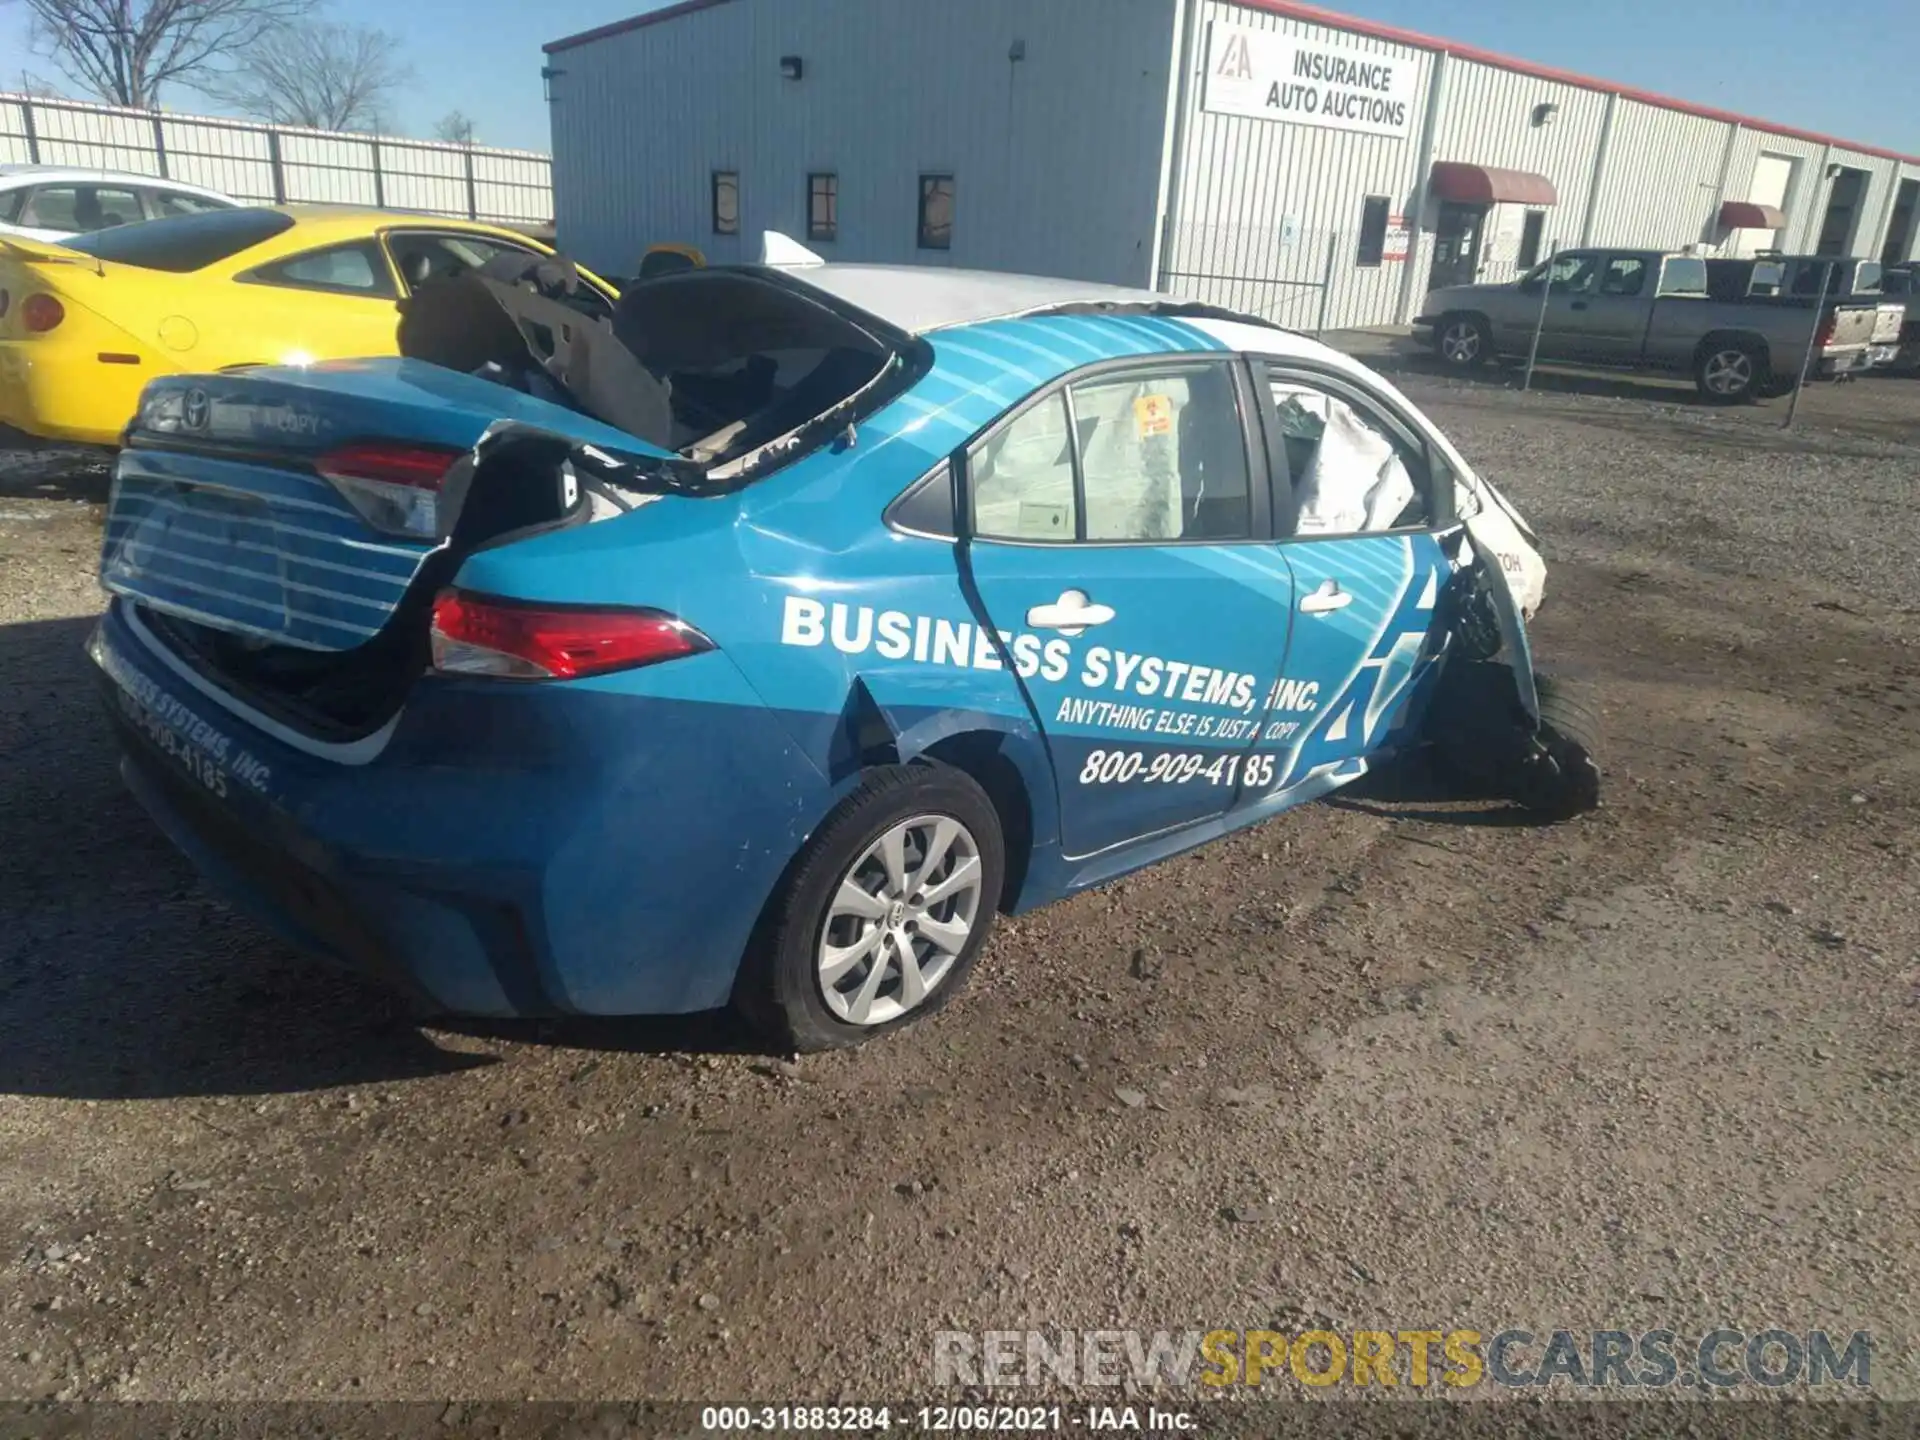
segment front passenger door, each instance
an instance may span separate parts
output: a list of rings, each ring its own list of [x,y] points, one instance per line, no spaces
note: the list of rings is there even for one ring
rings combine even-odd
[[[1270,692],[1242,804],[1277,808],[1321,794],[1366,772],[1368,756],[1395,730],[1431,668],[1437,604],[1452,568],[1438,536],[1455,525],[1451,477],[1414,429],[1383,400],[1350,378],[1276,362],[1266,369],[1266,392],[1285,459],[1284,496],[1294,514],[1289,535],[1275,547],[1293,574],[1294,600],[1290,639],[1280,680]]]

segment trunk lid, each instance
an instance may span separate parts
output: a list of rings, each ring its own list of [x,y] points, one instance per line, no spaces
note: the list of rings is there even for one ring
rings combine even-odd
[[[447,550],[478,452],[503,432],[532,433],[637,461],[666,457],[664,451],[573,411],[487,381],[414,359],[374,359],[158,379],[148,386],[116,467],[99,573],[107,591],[193,623],[268,644],[326,652],[352,651],[374,639],[391,619],[432,556]],[[449,466],[435,497],[437,521],[422,535],[399,534],[371,523],[338,482],[320,473],[323,460],[372,442],[444,453]]]

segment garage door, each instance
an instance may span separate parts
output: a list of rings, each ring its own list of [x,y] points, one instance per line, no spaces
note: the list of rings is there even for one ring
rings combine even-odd
[[[1762,153],[1757,157],[1752,179],[1746,198],[1752,202],[1785,210],[1797,162],[1793,157]],[[1730,254],[1749,257],[1761,249],[1778,248],[1780,231],[1756,229],[1740,229],[1731,233],[1727,248]]]

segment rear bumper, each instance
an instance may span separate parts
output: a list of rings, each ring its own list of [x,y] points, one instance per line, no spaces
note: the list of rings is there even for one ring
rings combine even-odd
[[[424,679],[388,732],[324,755],[198,682],[121,600],[113,602],[89,643],[123,752],[122,773],[136,797],[217,889],[296,947],[374,975],[445,1012],[498,1016],[685,1013],[724,1004],[755,921],[787,862],[831,799],[827,785],[719,653],[672,663],[706,670],[671,683],[704,687],[713,699]]]
[[[103,364],[92,351],[76,350],[63,342],[40,340],[0,340],[0,422],[40,439],[90,445],[117,446],[126,425],[136,411],[143,385],[158,372],[142,358],[142,364]]]

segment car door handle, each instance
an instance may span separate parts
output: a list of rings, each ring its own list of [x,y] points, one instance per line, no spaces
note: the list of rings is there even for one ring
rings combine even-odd
[[[1055,602],[1033,606],[1027,613],[1027,622],[1030,627],[1054,629],[1069,637],[1081,634],[1089,627],[1106,623],[1114,618],[1116,613],[1111,607],[1093,602],[1082,590],[1070,589],[1063,592]]]
[[[1340,588],[1337,581],[1329,579],[1322,582],[1320,586],[1301,600],[1299,607],[1304,614],[1326,614],[1343,608],[1351,603],[1354,597]]]
[[[1571,303],[1570,308],[1574,310],[1585,310],[1589,308],[1589,302],[1585,300],[1576,300]]]

